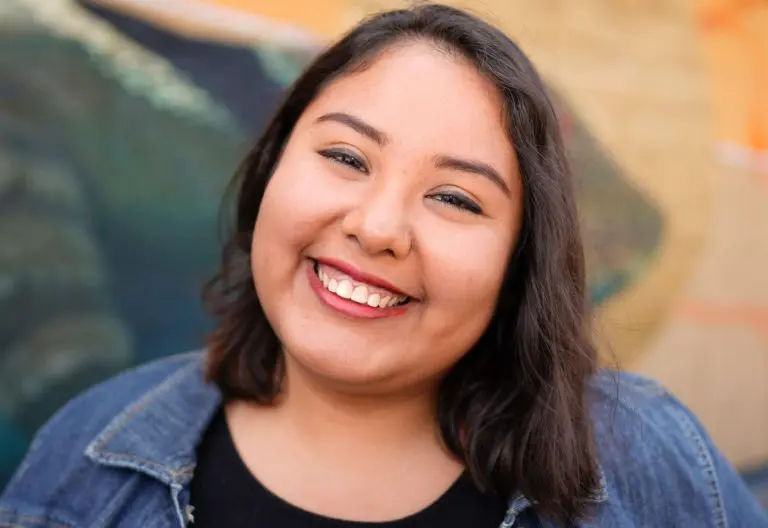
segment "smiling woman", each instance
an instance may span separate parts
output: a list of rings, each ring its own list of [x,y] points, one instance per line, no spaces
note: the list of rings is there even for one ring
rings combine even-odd
[[[318,58],[297,81],[233,181],[235,220],[219,272],[207,288],[207,303],[218,323],[205,353],[155,363],[100,386],[67,406],[42,432],[0,503],[0,523],[25,526],[42,518],[63,526],[138,526],[153,518],[160,525],[321,527],[358,528],[593,526],[760,526],[768,524],[744,486],[687,409],[652,381],[597,370],[587,307],[584,261],[569,166],[556,116],[538,74],[521,50],[497,29],[468,14],[442,5],[386,12],[363,22]]]

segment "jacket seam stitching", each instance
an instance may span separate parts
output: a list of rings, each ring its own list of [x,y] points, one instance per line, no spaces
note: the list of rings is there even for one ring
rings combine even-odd
[[[697,458],[709,488],[709,496],[713,504],[713,512],[718,528],[728,528],[728,523],[724,513],[724,509],[721,490],[714,461],[706,442],[698,430],[697,426],[687,414],[681,410],[675,407],[671,407],[670,412],[676,415],[683,430],[686,435],[695,445]]]
[[[181,476],[186,476],[193,473],[195,465],[187,465],[175,470],[166,465],[144,458],[129,454],[100,450],[98,453],[100,459],[110,462],[115,462],[120,461],[130,463],[135,463],[142,466],[164,472],[174,478]]]
[[[194,367],[194,363],[172,374],[164,380],[158,386],[132,405],[120,416],[105,428],[92,445],[87,448],[92,452],[99,450],[107,443],[121,430],[125,427],[126,422],[132,418],[137,413],[145,408],[160,394],[168,390],[187,374],[187,371]],[[110,453],[105,451],[106,454]]]

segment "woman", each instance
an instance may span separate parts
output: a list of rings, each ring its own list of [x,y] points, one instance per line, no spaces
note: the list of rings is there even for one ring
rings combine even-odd
[[[596,372],[596,353],[590,338],[582,252],[569,170],[555,116],[540,79],[524,54],[503,33],[468,14],[444,6],[427,5],[382,14],[367,20],[318,58],[298,81],[236,178],[235,230],[225,249],[222,268],[206,293],[218,323],[206,353],[176,357],[121,375],[74,400],[42,429],[0,503],[0,526],[313,526],[317,527],[676,526],[768,526],[756,502],[689,412],[654,383],[631,376]]]

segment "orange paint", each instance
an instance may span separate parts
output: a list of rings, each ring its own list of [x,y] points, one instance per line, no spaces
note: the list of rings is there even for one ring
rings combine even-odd
[[[689,300],[685,302],[679,307],[678,312],[683,317],[704,325],[723,325],[740,326],[745,328],[757,335],[768,345],[768,306],[760,306],[740,304],[729,305]]]
[[[693,0],[697,23],[703,35],[708,53],[711,70],[714,76],[715,101],[720,119],[720,140],[737,143],[754,150],[768,151],[768,37],[768,3],[763,0]]]

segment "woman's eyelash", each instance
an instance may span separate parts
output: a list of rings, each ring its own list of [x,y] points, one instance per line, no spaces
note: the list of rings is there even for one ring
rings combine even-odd
[[[358,156],[346,150],[333,149],[329,149],[318,152],[320,155],[332,161],[349,167],[360,172],[368,174],[368,169],[364,161]]]
[[[432,196],[432,198],[436,200],[465,211],[469,213],[478,215],[482,213],[482,209],[473,201],[461,194],[457,193],[449,193],[443,192]]]

